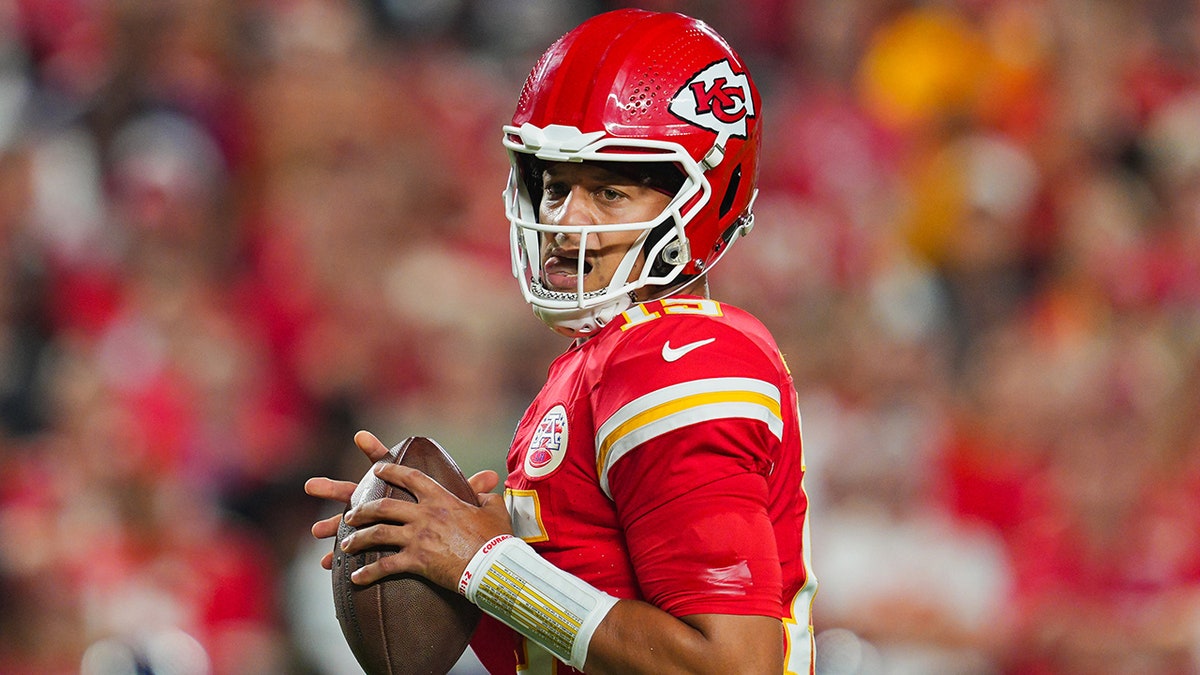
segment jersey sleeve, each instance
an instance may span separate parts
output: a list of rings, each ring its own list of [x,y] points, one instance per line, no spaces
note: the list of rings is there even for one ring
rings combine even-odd
[[[767,480],[783,430],[778,370],[768,354],[738,331],[718,322],[688,318],[639,335],[608,366],[594,396],[597,413],[597,467],[602,487],[615,503],[640,585],[647,600],[675,615],[711,613],[780,615],[781,579],[779,556],[767,507]],[[688,345],[714,338],[673,362],[663,357],[663,345]]]
[[[622,517],[629,552],[645,599],[675,616],[703,613],[781,615],[782,584],[780,562],[773,528],[766,509],[766,480],[755,471],[723,472],[718,466],[705,481],[683,491],[672,490],[674,496],[634,518]]]

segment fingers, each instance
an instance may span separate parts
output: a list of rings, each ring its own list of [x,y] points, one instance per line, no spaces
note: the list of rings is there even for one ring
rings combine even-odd
[[[337,514],[314,523],[311,529],[313,536],[318,539],[328,538],[336,535],[342,519],[341,514]]]
[[[460,501],[432,478],[419,470],[396,464],[381,464],[373,469],[378,477],[395,486],[406,489],[414,495],[419,503],[431,499],[447,497]]]
[[[357,530],[342,540],[340,544],[342,551],[350,555],[354,555],[367,549],[382,547],[404,548],[408,541],[404,525],[388,523],[376,523]]]
[[[459,499],[429,476],[414,468],[387,463],[372,468],[377,477],[412,494],[417,502],[394,499],[376,499],[356,506],[342,515],[329,516],[312,524],[312,535],[322,539],[336,536],[343,521],[354,530],[340,541],[341,551],[348,555],[357,555],[367,550],[385,548],[399,551],[380,558],[354,572],[351,580],[357,584],[369,584],[400,572],[417,574],[447,588],[453,588],[467,563],[480,546],[498,533],[511,531],[511,523],[501,495],[492,493],[501,482],[496,471],[481,471],[470,478],[469,483],[486,507],[482,509]],[[349,504],[358,483],[316,477],[305,482],[305,492],[312,496]],[[354,444],[374,463],[385,458],[391,451],[373,434],[365,430],[355,433]],[[334,557],[332,552],[321,559],[323,569],[332,570]]]
[[[314,477],[306,481],[304,485],[305,494],[315,497],[335,501],[348,505],[357,486],[355,482],[336,480],[324,477]],[[354,435],[354,443],[373,463],[387,455],[389,450],[375,435],[367,431],[360,431]],[[336,536],[342,520],[342,514],[336,514],[313,523],[311,530],[313,536],[319,539],[323,539]],[[321,566],[327,570],[332,570],[333,553],[331,552],[322,557]]]
[[[332,500],[348,504],[356,484],[343,481],[335,481],[324,477],[308,479],[305,484],[305,492],[311,496]],[[311,531],[315,538],[322,539],[335,536],[342,518],[341,514],[336,514],[313,523]]]
[[[335,480],[323,477],[316,477],[306,480],[304,487],[306,494],[315,497],[333,500],[348,504],[356,486],[354,482]]]
[[[354,441],[357,447],[373,462],[377,461],[385,457],[389,453],[390,449],[381,442],[375,435],[368,431],[364,430],[359,430],[354,437]]]
[[[397,574],[414,572],[407,563],[408,557],[401,552],[382,556],[376,561],[352,572],[351,577],[352,582],[359,585],[368,585],[393,574]]]
[[[411,502],[386,498],[366,502],[348,511],[345,515],[345,522],[352,527],[362,527],[372,523],[385,522],[401,523],[411,521],[417,514],[418,506]]]
[[[355,555],[365,550],[383,547],[401,548],[400,551],[387,554],[353,572],[350,579],[355,583],[361,585],[368,584],[393,574],[418,571],[409,566],[405,548],[409,538],[405,526],[380,523],[356,531],[341,542],[342,550],[348,555]]]
[[[495,489],[499,483],[499,476],[496,471],[488,470],[484,470],[473,475],[468,481],[476,493],[488,493]]]

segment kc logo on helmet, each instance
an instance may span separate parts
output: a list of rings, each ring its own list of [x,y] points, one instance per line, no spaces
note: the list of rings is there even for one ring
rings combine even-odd
[[[669,109],[675,115],[686,121],[716,133],[721,137],[747,137],[747,119],[755,116],[754,104],[748,76],[744,73],[735,73],[728,60],[722,60],[708,66],[696,74],[673,97]]]

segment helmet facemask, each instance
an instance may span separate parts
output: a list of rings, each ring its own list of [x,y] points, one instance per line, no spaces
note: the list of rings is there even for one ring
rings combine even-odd
[[[701,168],[681,146],[667,142],[632,139],[599,138],[568,127],[524,127],[506,127],[505,144],[509,151],[512,166],[505,198],[512,250],[513,269],[525,297],[539,317],[558,332],[575,337],[592,334],[635,302],[665,295],[695,275],[684,273],[692,259],[685,226],[711,198],[711,188]],[[581,225],[552,225],[539,223],[540,167],[551,161],[596,162],[625,175],[638,175],[666,163],[679,170],[672,186],[650,185],[671,195],[670,203],[654,218],[643,222]],[[638,232],[606,287],[585,292],[586,255],[594,235],[604,232]],[[548,289],[543,282],[542,239],[562,233],[579,238],[577,287],[573,292]],[[636,276],[630,276],[644,256],[644,263]]]
[[[751,209],[756,193],[761,136],[759,120],[760,96],[742,60],[721,37],[701,21],[680,14],[621,9],[594,16],[560,38],[542,55],[529,74],[503,137],[512,167],[505,200],[511,231],[513,270],[534,312],[556,332],[579,337],[593,333],[634,302],[661,298],[689,287],[688,281],[708,272],[752,224]],[[535,162],[617,162],[629,166],[665,163],[678,169],[683,178],[663,211],[647,222],[567,228],[538,224],[542,178],[528,169]],[[580,257],[578,286],[564,290],[570,272],[562,267],[564,255],[554,262],[554,292],[547,289],[542,262],[543,238],[564,232],[590,246],[587,235],[618,231],[635,232],[635,243],[605,288],[586,291],[584,257]],[[605,274],[616,262],[601,252]]]

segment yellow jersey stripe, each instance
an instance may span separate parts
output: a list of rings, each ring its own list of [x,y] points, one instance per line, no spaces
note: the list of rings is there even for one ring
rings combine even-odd
[[[597,471],[601,471],[606,463],[609,452],[614,444],[633,430],[639,428],[690,408],[721,403],[747,403],[764,407],[775,417],[781,417],[780,406],[778,401],[757,392],[741,391],[725,391],[691,395],[663,403],[635,415],[607,434],[597,447]]]
[[[644,442],[667,432],[706,420],[742,418],[763,421],[777,438],[782,438],[783,426],[779,389],[767,382],[751,378],[707,378],[664,387],[627,403],[600,426],[596,436],[597,470],[602,488],[609,497],[608,474],[611,466],[622,456]]]
[[[602,423],[597,432],[596,444],[597,448],[614,428],[622,425],[629,419],[649,409],[667,402],[695,394],[741,391],[756,392],[773,399],[777,409],[781,400],[779,388],[763,380],[740,377],[698,379],[667,386],[641,396],[625,404]]]

